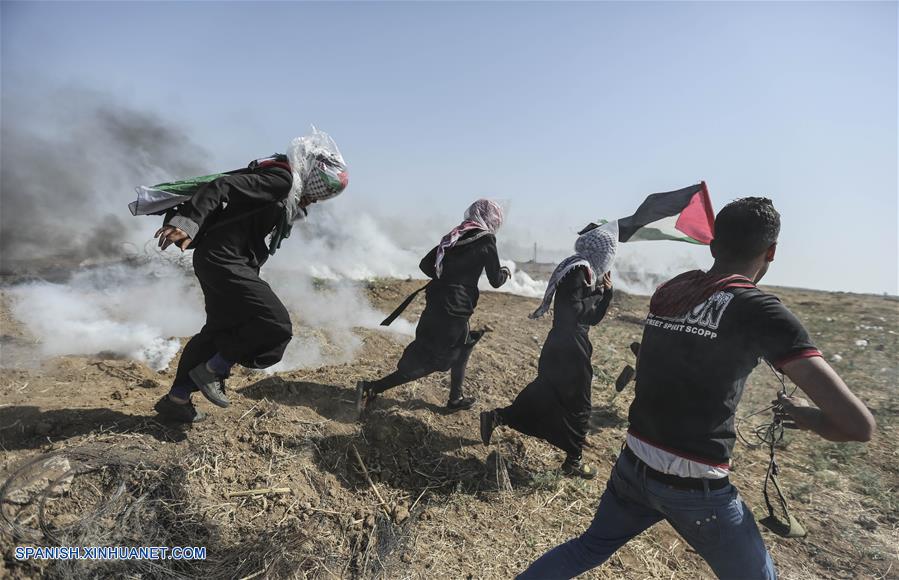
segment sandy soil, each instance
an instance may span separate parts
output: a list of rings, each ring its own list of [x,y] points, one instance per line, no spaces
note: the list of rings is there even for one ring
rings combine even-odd
[[[385,334],[359,329],[365,345],[355,363],[269,376],[239,370],[230,382],[233,405],[225,411],[199,400],[209,420],[187,429],[158,423],[151,407],[173,378],[171,371],[157,373],[135,362],[100,356],[57,358],[32,370],[0,370],[0,470],[3,480],[26,460],[46,454],[84,450],[114,466],[67,482],[62,494],[49,498],[43,519],[26,505],[3,503],[4,514],[29,529],[44,519],[52,532],[75,523],[106,497],[124,501],[156,501],[146,517],[99,539],[110,545],[165,541],[208,546],[207,561],[190,563],[161,562],[155,569],[132,564],[17,562],[12,547],[40,541],[13,540],[5,527],[0,536],[0,577],[155,576],[260,577],[509,578],[549,548],[582,531],[588,525],[624,435],[631,388],[617,396],[611,384],[624,364],[633,362],[627,344],[639,338],[648,299],[618,294],[607,318],[591,335],[595,346],[594,413],[587,457],[601,473],[591,482],[560,477],[556,469],[563,456],[546,444],[502,429],[489,449],[479,443],[476,411],[506,404],[534,377],[538,353],[550,323],[526,319],[536,300],[485,292],[472,326],[492,328],[474,352],[469,368],[468,391],[480,397],[475,411],[445,415],[448,376],[436,375],[389,392],[360,425],[354,414],[352,385],[361,377],[376,377],[391,370],[404,345]],[[877,437],[868,445],[830,444],[803,433],[791,433],[780,456],[781,476],[796,515],[810,531],[807,539],[787,540],[762,532],[783,578],[899,577],[899,537],[897,432],[899,357],[899,301],[882,297],[786,289],[774,290],[805,322],[822,350],[854,390],[868,403],[879,421]],[[663,523],[631,542],[589,578],[710,578],[708,567]],[[757,515],[765,515],[761,486],[767,464],[767,451],[737,444],[733,480]],[[762,366],[751,376],[739,416],[764,406],[779,385],[770,370]],[[366,286],[372,304],[386,312],[420,283],[379,279]],[[1,344],[6,353],[22,353],[33,340],[11,318],[3,295]],[[231,498],[228,493],[268,487],[288,488],[289,493]],[[102,485],[114,471],[120,475],[124,496],[108,495]],[[505,490],[496,463],[506,464],[512,491]],[[98,529],[113,518],[108,511],[96,520]],[[419,300],[406,315],[415,316],[424,304]],[[355,455],[356,451],[372,480],[370,485]]]

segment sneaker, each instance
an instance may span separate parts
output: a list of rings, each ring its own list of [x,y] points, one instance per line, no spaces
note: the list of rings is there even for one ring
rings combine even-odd
[[[621,392],[627,385],[635,376],[635,369],[629,365],[626,365],[619,375],[615,382],[615,388],[617,392]]]
[[[452,400],[447,403],[446,408],[449,412],[454,412],[462,410],[468,410],[472,408],[476,403],[477,399],[473,397],[461,397],[458,399]]]
[[[167,420],[184,423],[196,423],[202,421],[206,418],[205,414],[197,410],[190,401],[183,404],[176,403],[170,399],[168,395],[165,395],[155,404],[154,409],[159,415]]]
[[[482,442],[485,446],[489,446],[493,432],[498,424],[496,414],[496,410],[484,411],[480,413],[480,433]]]
[[[377,394],[372,391],[368,382],[364,381],[358,381],[356,385],[356,406],[357,414],[361,417]]]
[[[225,385],[224,378],[216,375],[206,367],[206,363],[202,363],[188,372],[189,376],[208,400],[219,407],[225,408],[229,406],[230,402],[225,393]]]
[[[561,466],[561,471],[566,475],[574,477],[580,477],[584,479],[593,479],[596,475],[596,470],[591,466],[582,462],[581,459],[571,459],[570,457],[565,460]]]

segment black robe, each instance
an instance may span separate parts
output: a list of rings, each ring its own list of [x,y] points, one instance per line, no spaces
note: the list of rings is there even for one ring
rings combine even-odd
[[[259,277],[260,269],[269,256],[265,238],[280,220],[282,209],[277,202],[284,200],[290,192],[292,177],[284,168],[273,167],[220,177],[205,186],[168,221],[193,235],[193,266],[205,298],[206,324],[186,345],[178,366],[176,381],[188,381],[186,373],[218,352],[227,360],[252,368],[265,368],[280,361],[293,333],[289,313],[269,285]]]
[[[443,268],[441,277],[437,279],[435,268],[437,246],[421,260],[420,268],[431,280],[426,289],[426,305],[417,325],[415,340],[408,345],[397,365],[397,370],[408,376],[422,376],[431,372],[448,370],[477,339],[470,334],[469,319],[477,305],[479,297],[477,284],[482,272],[486,273],[489,282],[494,289],[502,286],[507,278],[506,271],[501,269],[494,235],[473,231],[465,234],[456,245],[446,251],[442,264]]]
[[[593,348],[588,335],[590,326],[598,324],[605,315],[612,299],[612,290],[602,290],[601,283],[596,291],[586,285],[586,270],[578,266],[558,283],[555,295],[553,324],[540,355],[537,378],[523,389],[510,406],[500,410],[503,423],[522,433],[541,438],[570,454],[579,456],[586,438],[591,408],[592,356]]]

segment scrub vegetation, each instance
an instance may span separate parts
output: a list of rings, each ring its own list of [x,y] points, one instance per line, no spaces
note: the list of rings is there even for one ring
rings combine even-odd
[[[594,354],[593,415],[585,458],[601,471],[594,481],[572,480],[556,472],[563,455],[544,443],[500,428],[489,450],[479,442],[476,411],[444,414],[449,376],[437,374],[379,397],[363,424],[356,421],[352,400],[355,380],[389,373],[408,338],[358,328],[364,342],[354,361],[270,376],[240,369],[230,381],[232,406],[224,411],[199,400],[209,419],[188,429],[158,423],[151,406],[169,384],[173,370],[155,372],[143,364],[102,355],[58,357],[38,367],[0,370],[0,485],[8,481],[0,506],[0,577],[18,579],[47,577],[366,578],[509,578],[549,548],[587,528],[624,435],[633,384],[618,395],[611,384],[623,366],[634,362],[628,345],[639,337],[648,299],[618,292],[605,321],[591,332]],[[899,518],[897,511],[899,415],[899,302],[889,297],[772,288],[803,321],[826,358],[870,407],[878,420],[878,432],[868,445],[827,443],[806,433],[790,432],[777,457],[792,512],[810,532],[807,538],[789,541],[762,530],[782,578],[889,578],[898,575]],[[490,329],[470,359],[466,391],[480,397],[476,410],[505,405],[535,376],[539,350],[552,322],[527,320],[537,300],[485,292],[471,325]],[[587,578],[710,578],[707,567],[665,523],[636,538]],[[17,562],[12,551],[16,545],[54,544],[206,546],[206,562]],[[733,480],[758,517],[766,515],[761,492],[768,450],[736,444]],[[763,364],[750,376],[738,418],[768,405],[781,384]],[[421,282],[378,279],[362,286],[373,306],[387,312]],[[2,345],[30,345],[42,337],[30,336],[10,317],[8,295],[2,295]],[[769,417],[763,413],[740,424],[744,435]],[[424,305],[421,299],[405,315],[413,320]]]

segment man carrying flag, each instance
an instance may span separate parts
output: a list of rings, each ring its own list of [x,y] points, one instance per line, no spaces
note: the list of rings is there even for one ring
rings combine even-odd
[[[709,565],[718,578],[771,579],[777,575],[751,512],[728,479],[735,437],[735,411],[748,376],[761,357],[783,372],[819,406],[815,408],[802,398],[779,394],[779,407],[800,429],[808,429],[831,441],[869,441],[876,425],[873,416],[822,357],[799,320],[776,297],[755,287],[774,260],[781,219],[769,199],[752,197],[729,203],[715,218],[711,251],[715,261],[709,272],[689,271],[660,286],[652,297],[641,344],[634,399],[629,411],[629,431],[595,516],[585,533],[547,552],[518,577],[524,579],[571,578],[605,562],[620,546],[664,518]],[[635,233],[672,215],[670,209],[619,220],[620,231],[636,225]],[[679,211],[678,223],[693,202]],[[674,231],[686,232],[675,223]]]

